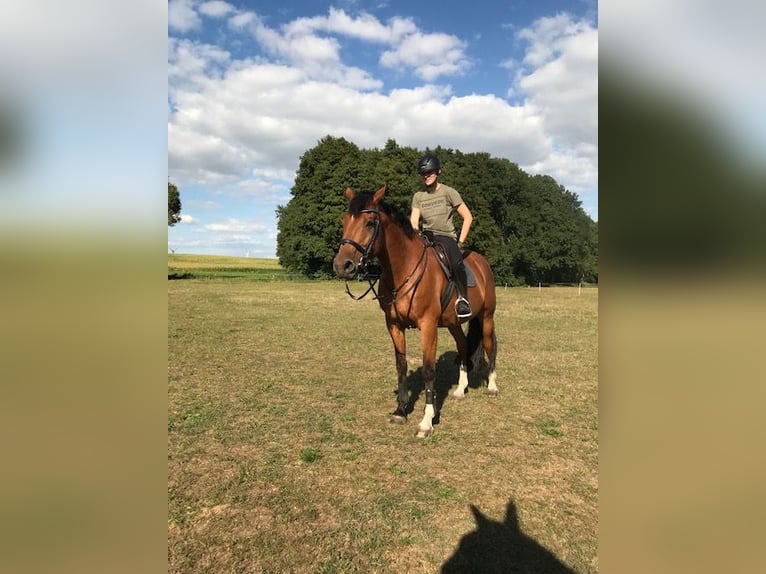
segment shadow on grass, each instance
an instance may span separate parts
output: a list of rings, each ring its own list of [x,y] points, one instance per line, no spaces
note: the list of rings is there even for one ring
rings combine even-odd
[[[576,574],[576,572],[562,562],[552,553],[520,529],[515,503],[511,500],[508,504],[504,522],[496,522],[486,517],[474,505],[470,506],[478,528],[463,536],[455,553],[442,565],[441,574],[465,574],[469,573],[480,574],[499,573],[508,574]]]
[[[172,272],[173,273],[168,273],[168,280],[190,279],[194,277],[195,276],[191,273],[187,272],[182,273]]]
[[[438,424],[441,411],[444,403],[450,392],[452,386],[456,386],[459,378],[459,365],[457,361],[457,351],[448,351],[438,357],[435,368],[436,375],[434,407],[436,412],[436,416],[433,421],[434,425]],[[410,395],[406,410],[408,415],[413,412],[415,405],[424,391],[423,370],[422,366],[409,373],[406,377]],[[481,387],[486,377],[484,370],[480,369],[475,369],[469,372],[468,389],[477,389]],[[396,395],[396,388],[392,394]]]

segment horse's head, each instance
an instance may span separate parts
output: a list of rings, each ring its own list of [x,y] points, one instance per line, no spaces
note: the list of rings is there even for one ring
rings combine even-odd
[[[353,279],[359,271],[365,268],[371,256],[375,255],[376,243],[380,236],[380,212],[378,205],[385,194],[385,185],[373,193],[356,193],[348,186],[345,191],[345,195],[349,202],[349,208],[343,216],[343,233],[339,249],[333,261],[333,268],[337,276],[342,279]]]

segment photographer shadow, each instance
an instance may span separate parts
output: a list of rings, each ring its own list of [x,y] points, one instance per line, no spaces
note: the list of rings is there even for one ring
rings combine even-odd
[[[515,503],[511,500],[508,505],[504,523],[496,522],[486,517],[474,505],[470,507],[476,521],[477,529],[463,536],[455,553],[442,565],[441,574],[448,574],[576,574],[576,572],[562,562],[552,553],[520,529]]]

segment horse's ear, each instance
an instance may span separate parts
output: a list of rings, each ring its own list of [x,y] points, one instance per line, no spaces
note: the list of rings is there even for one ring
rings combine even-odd
[[[354,198],[355,194],[352,188],[348,186],[345,190],[344,194],[346,198],[350,201]]]
[[[518,512],[515,504],[513,500],[510,500],[508,504],[506,512],[505,525],[510,527],[516,530],[519,530],[519,525]]]
[[[488,519],[475,505],[470,505],[470,508],[477,524],[480,530],[483,527],[488,527],[491,523],[490,519]]]
[[[385,194],[386,190],[386,184],[385,184],[375,192],[373,198],[373,203],[376,204],[382,199]]]

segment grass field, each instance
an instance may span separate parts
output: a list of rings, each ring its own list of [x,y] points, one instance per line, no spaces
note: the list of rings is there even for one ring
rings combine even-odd
[[[168,254],[168,279],[215,278],[244,278],[250,280],[277,280],[296,279],[300,278],[285,271],[275,259],[217,256],[208,256],[181,254]]]
[[[258,280],[258,274],[275,262],[264,260],[181,259],[176,255],[169,257],[169,275],[188,278],[168,282],[168,570],[173,573],[220,572],[562,572],[597,573],[598,479],[597,288],[498,289],[498,398],[484,396],[481,377],[472,374],[467,398],[460,402],[446,400],[432,438],[415,439],[415,429],[423,409],[419,332],[407,331],[411,391],[416,398],[415,410],[405,426],[389,425],[387,416],[395,407],[396,380],[392,346],[376,301],[351,301],[339,281]],[[446,330],[440,330],[436,391],[443,399],[457,382],[454,348]],[[185,275],[192,264],[224,272],[228,265],[240,270],[235,281],[225,275]]]

